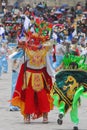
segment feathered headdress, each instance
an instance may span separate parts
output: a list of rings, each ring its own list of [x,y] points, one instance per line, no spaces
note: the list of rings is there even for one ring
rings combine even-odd
[[[46,42],[50,40],[50,33],[52,29],[52,24],[48,23],[44,21],[40,21],[39,19],[36,19],[35,26],[35,33],[32,33],[29,29],[26,33],[25,31],[26,41],[24,42],[25,41],[20,41],[19,39],[19,44],[22,45],[22,48],[24,43],[24,48],[27,47],[30,49],[35,50],[36,49],[40,49],[42,45],[46,43]]]

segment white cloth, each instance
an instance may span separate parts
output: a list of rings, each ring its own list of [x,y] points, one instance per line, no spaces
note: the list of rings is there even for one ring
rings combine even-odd
[[[31,22],[29,18],[27,16],[23,16],[25,17],[24,25],[24,29],[27,31],[29,28],[30,25],[31,27]]]
[[[6,4],[3,0],[2,5],[3,6],[7,5]]]
[[[5,29],[2,27],[0,27],[0,34],[1,36],[4,32],[5,34]]]
[[[53,31],[52,38],[52,39],[57,40],[57,34],[54,32]]]
[[[82,56],[83,55],[87,55],[87,49],[86,49],[82,50],[83,51],[79,54]]]
[[[46,63],[47,71],[50,76],[54,78],[56,73],[55,72],[52,67],[50,63],[50,59],[49,58],[50,52],[48,52],[46,58]]]

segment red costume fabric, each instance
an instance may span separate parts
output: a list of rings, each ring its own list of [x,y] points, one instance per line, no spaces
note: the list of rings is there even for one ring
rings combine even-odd
[[[37,70],[38,69],[31,69],[26,66],[27,62],[25,63],[21,66],[21,68],[17,82],[16,87],[14,92],[13,97],[11,101],[14,106],[16,106],[20,107],[21,113],[25,116],[29,114],[33,114],[37,116],[37,118],[41,116],[42,114],[42,113],[46,112],[47,113],[51,110],[53,106],[52,104],[53,100],[50,95],[50,91],[52,86],[52,80],[48,73],[47,72],[45,67],[41,69]],[[40,83],[42,82],[42,84]],[[41,82],[40,81],[41,79]]]

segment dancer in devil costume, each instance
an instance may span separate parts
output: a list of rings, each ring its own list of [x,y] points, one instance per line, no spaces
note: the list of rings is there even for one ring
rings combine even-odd
[[[20,108],[21,112],[24,117],[24,122],[26,123],[30,123],[31,116],[33,118],[31,119],[36,119],[42,116],[43,116],[43,123],[48,123],[48,113],[53,107],[52,103],[53,101],[53,100],[50,95],[50,92],[52,88],[52,79],[50,74],[52,74],[53,73],[48,70],[50,67],[47,63],[47,58],[48,52],[51,48],[50,44],[46,46],[44,43],[49,40],[47,36],[42,36],[37,34],[33,34],[30,32],[29,32],[26,38],[29,39],[24,42],[19,40],[19,46],[24,50],[26,55],[27,55],[28,59],[24,64],[22,64],[20,72],[18,78],[14,93],[11,101],[12,105],[17,106]]]

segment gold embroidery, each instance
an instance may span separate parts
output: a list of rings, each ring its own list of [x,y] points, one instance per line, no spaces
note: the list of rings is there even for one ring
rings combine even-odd
[[[65,83],[69,82],[73,82],[74,83],[67,85],[69,86],[64,86],[64,89],[70,88],[67,90],[67,97],[71,100],[72,100],[75,93],[75,88],[77,88],[79,84],[77,83],[75,78],[72,76],[68,76],[67,81],[66,79]]]
[[[69,107],[71,105],[71,103],[61,90],[58,88],[56,82],[53,87],[54,92],[53,95],[57,93],[64,101]]]
[[[32,75],[32,86],[33,90],[38,91],[42,90],[44,87],[42,75],[43,74],[35,73],[33,74]]]
[[[26,71],[24,74],[24,83],[22,87],[22,90],[26,89],[28,86],[29,81],[31,74],[31,72]]]
[[[46,57],[47,49],[45,48],[38,50],[35,51],[26,49],[26,53],[30,60],[29,61],[30,65],[32,66],[39,67],[46,64],[45,55]]]

